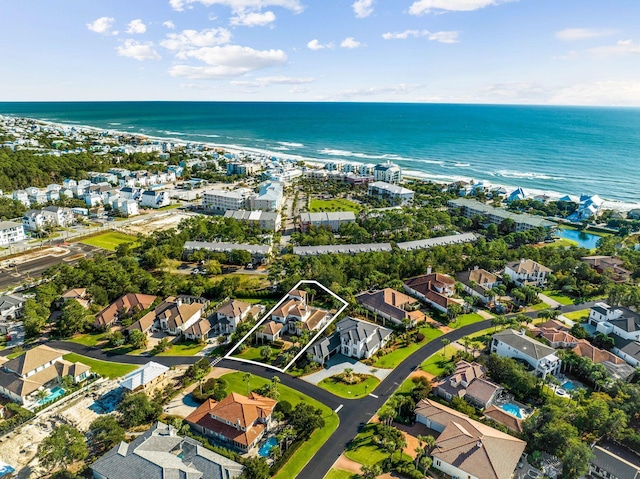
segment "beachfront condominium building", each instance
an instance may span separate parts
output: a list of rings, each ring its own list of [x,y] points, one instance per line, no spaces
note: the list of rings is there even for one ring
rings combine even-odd
[[[23,224],[15,222],[7,221],[0,221],[0,245],[7,245],[15,243],[21,241],[25,239],[25,233]]]
[[[488,223],[499,225],[506,219],[512,220],[514,224],[514,232],[523,232],[534,228],[541,227],[548,230],[554,228],[556,224],[540,217],[528,214],[517,214],[503,209],[490,206],[478,201],[465,198],[458,198],[448,202],[449,207],[453,209],[461,209],[464,217],[471,218],[475,216],[480,216]]]
[[[261,167],[260,165],[253,163],[249,163],[233,162],[227,164],[227,175],[251,175],[259,171]]]
[[[300,213],[300,229],[304,232],[308,231],[310,227],[320,227],[336,231],[339,229],[342,224],[353,223],[355,222],[355,214],[351,211],[340,211],[336,212],[327,212],[305,213]]]
[[[379,164],[374,167],[373,174],[375,181],[382,181],[388,183],[397,184],[402,181],[402,172],[401,168],[397,165],[387,162],[388,163]]]
[[[275,182],[267,182],[260,185],[258,194],[252,195],[249,200],[251,210],[278,211],[282,205],[284,196],[282,183],[273,181]]]
[[[212,212],[223,213],[229,210],[241,210],[249,208],[249,200],[253,193],[251,190],[244,188],[240,188],[232,191],[218,189],[206,191],[203,194],[202,206],[204,209]]]
[[[414,200],[414,193],[412,190],[393,184],[381,181],[376,181],[368,185],[368,195],[373,196],[379,199],[386,200],[395,205],[408,205]]]

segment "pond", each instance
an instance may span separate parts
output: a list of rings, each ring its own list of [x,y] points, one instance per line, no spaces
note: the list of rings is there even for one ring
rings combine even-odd
[[[600,236],[585,232],[576,230],[559,228],[558,227],[557,234],[559,237],[577,242],[579,247],[585,247],[583,248],[593,249],[597,247],[597,243],[600,238]]]

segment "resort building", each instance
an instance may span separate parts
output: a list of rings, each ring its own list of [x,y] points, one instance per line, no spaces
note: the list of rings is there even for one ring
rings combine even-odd
[[[461,209],[464,217],[471,218],[475,216],[480,216],[484,218],[487,224],[493,223],[499,225],[506,219],[512,220],[514,224],[514,232],[523,232],[534,228],[541,227],[549,230],[556,227],[555,223],[546,220],[541,217],[528,214],[517,214],[503,209],[490,206],[475,200],[464,198],[458,198],[448,202],[449,207],[453,209]]]
[[[456,300],[450,297],[454,294],[455,280],[448,275],[437,273],[431,273],[431,268],[428,268],[427,274],[406,280],[404,283],[404,289],[408,294],[421,300],[427,303],[435,309],[446,314],[449,307],[453,304],[461,304],[461,300]]]
[[[256,173],[261,169],[260,165],[255,163],[237,162],[231,162],[227,164],[227,175],[251,175]]]
[[[220,189],[205,191],[203,194],[202,207],[206,210],[213,212],[223,213],[229,210],[242,210],[250,207],[249,200],[253,193],[252,191],[246,188],[241,188],[234,190],[220,190]]]
[[[134,478],[155,479],[234,479],[240,476],[244,469],[242,465],[206,448],[199,442],[187,436],[179,436],[175,427],[157,421],[151,428],[129,443],[121,442],[99,458],[90,466],[94,479],[130,479]]]
[[[233,210],[227,210],[224,215],[225,218],[232,218],[238,221],[246,222],[255,225],[264,230],[273,231],[279,230],[281,226],[281,216],[279,212],[261,211]]]
[[[264,397],[252,392],[247,396],[232,392],[226,398],[219,402],[209,399],[199,406],[195,411],[185,418],[186,422],[197,432],[218,441],[223,445],[246,453],[256,446],[265,433],[272,429],[272,414],[277,401],[269,398]]]
[[[293,253],[300,256],[311,256],[334,253],[335,254],[356,254],[365,252],[392,251],[392,247],[390,243],[375,243],[373,244],[356,244],[334,245],[308,246],[294,246]]]
[[[405,206],[411,203],[414,198],[414,193],[412,190],[393,184],[381,181],[376,181],[368,185],[368,195],[382,200],[386,200],[395,205],[400,205]]]
[[[284,197],[283,184],[278,182],[267,182],[260,185],[258,193],[251,196],[249,200],[251,210],[261,210],[267,212],[274,212],[280,210],[283,204]]]
[[[154,302],[157,298],[156,296],[136,293],[129,293],[121,297],[97,314],[94,325],[98,328],[105,329],[114,325],[124,314],[131,315],[143,311],[151,307]]]
[[[356,219],[355,214],[351,211],[340,211],[337,212],[300,213],[299,221],[300,229],[304,232],[308,231],[310,227],[319,228],[324,228],[333,231],[338,231],[338,230],[342,224],[354,223]]]
[[[0,221],[0,246],[10,245],[17,242],[22,241],[26,238],[25,233],[24,225],[20,223],[8,221]]]
[[[415,406],[416,422],[424,425],[436,433],[437,437],[432,451],[433,467],[451,477],[474,479],[511,479],[526,446],[526,442],[471,419],[463,414],[429,399],[423,399]]]
[[[499,356],[522,360],[529,364],[535,375],[543,378],[550,374],[555,375],[560,372],[561,361],[556,355],[554,349],[534,339],[527,336],[524,331],[516,331],[512,329],[508,329],[501,332],[494,334],[491,343],[491,353],[495,353]]]
[[[128,392],[144,392],[151,397],[155,391],[164,388],[167,383],[167,374],[169,368],[156,362],[150,361],[150,362],[126,375],[120,383],[120,387],[124,388]]]
[[[240,244],[236,243],[214,242],[186,241],[184,247],[184,254],[187,255],[199,250],[203,250],[211,252],[218,252],[229,253],[233,251],[240,250],[248,251],[252,256],[252,262],[266,262],[267,259],[271,251],[271,245]]]
[[[402,182],[402,171],[400,167],[390,162],[376,165],[373,169],[374,180],[388,183],[393,184],[398,184]]]
[[[0,393],[12,400],[29,408],[37,407],[54,399],[65,392],[62,388],[58,387],[61,377],[70,376],[75,385],[89,378],[91,368],[79,362],[72,363],[63,359],[63,352],[56,350],[45,345],[40,345],[11,360],[4,362],[0,368]],[[48,398],[40,400],[35,398],[37,391],[48,388],[49,392]]]
[[[412,326],[425,319],[425,315],[419,310],[420,306],[419,301],[403,293],[397,291],[391,288],[384,288],[386,289],[370,292],[365,292],[358,294],[355,298],[357,303],[369,311],[373,312],[376,316],[380,316],[383,320],[387,320],[398,326]]]
[[[505,266],[504,275],[510,277],[513,282],[520,286],[525,286],[530,285],[538,287],[542,287],[546,284],[547,278],[552,272],[551,269],[541,264],[529,259],[522,259],[519,261],[507,263]]]
[[[493,297],[489,292],[492,288],[501,282],[498,276],[476,266],[471,270],[461,272],[456,275],[456,280],[463,285],[465,292],[479,298],[485,304],[491,301]]]

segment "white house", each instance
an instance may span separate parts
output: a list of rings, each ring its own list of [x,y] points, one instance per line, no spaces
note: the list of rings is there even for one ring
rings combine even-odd
[[[495,353],[500,356],[524,360],[532,367],[536,375],[544,378],[548,374],[556,374],[560,371],[561,361],[556,355],[554,349],[538,341],[527,336],[524,331],[516,331],[512,329],[507,330],[494,334],[491,343],[491,353]]]
[[[44,228],[46,223],[45,218],[41,210],[36,209],[32,209],[25,212],[22,219],[24,229],[28,231],[39,231]]]
[[[44,216],[45,222],[51,225],[62,227],[67,227],[75,224],[75,217],[73,213],[70,208],[61,207],[57,206],[47,206],[42,209],[42,213]]]
[[[465,291],[469,294],[479,298],[484,303],[490,302],[491,296],[487,293],[495,286],[501,283],[497,275],[496,275],[476,266],[474,269],[458,273],[456,276],[457,281],[463,285]]]
[[[24,225],[20,223],[8,221],[0,221],[0,246],[12,244],[21,241],[25,239]]]
[[[139,209],[138,204],[135,200],[131,199],[114,199],[111,204],[112,208],[118,212],[121,216],[128,217],[139,215]]]
[[[543,286],[546,283],[548,275],[552,273],[551,269],[541,264],[529,259],[522,259],[519,261],[508,263],[505,266],[504,274],[512,279],[517,284],[521,286],[528,285],[533,285],[539,287]]]
[[[384,347],[391,337],[392,330],[380,326],[375,324],[349,317],[346,317],[336,325],[336,331],[340,337],[340,353],[349,357],[354,357],[358,359],[367,359]]]
[[[22,311],[26,300],[22,295],[16,294],[7,294],[0,296],[0,317],[4,320],[10,319],[14,319],[18,318],[22,316]]]
[[[616,307],[612,307],[605,303],[601,302],[593,306],[590,311],[588,322],[592,325],[596,327],[596,331],[605,334],[618,336],[625,340],[640,341],[640,314],[633,311],[628,308],[620,306]]]
[[[189,304],[185,303],[181,297],[170,297],[154,309],[155,319],[154,327],[172,335],[180,335],[199,321],[205,308],[204,304],[197,302],[193,302]]]
[[[578,220],[584,220],[598,217],[602,206],[604,201],[597,195],[589,195],[583,194],[580,198],[579,206],[575,214]]]
[[[235,299],[231,299],[223,304],[215,310],[212,316],[214,327],[220,334],[226,334],[233,333],[239,324],[246,319],[252,308],[252,304]]]
[[[170,205],[170,200],[168,192],[160,191],[147,190],[142,193],[140,201],[140,206],[148,208],[159,208]]]
[[[396,165],[389,162],[381,164],[375,165],[373,172],[374,180],[394,184],[399,184],[402,180],[402,172],[401,168],[397,165]]]

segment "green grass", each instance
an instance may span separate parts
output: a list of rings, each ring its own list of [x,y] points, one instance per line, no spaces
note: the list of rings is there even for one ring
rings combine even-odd
[[[92,371],[110,379],[123,376],[138,368],[140,366],[97,360],[73,353],[63,355],[63,359],[72,362],[79,362],[91,367]]]
[[[556,240],[552,243],[548,243],[544,245],[544,247],[561,248],[567,247],[578,246],[578,242],[571,240],[563,238],[561,238]]]
[[[376,388],[380,382],[378,378],[374,376],[368,376],[365,380],[358,384],[349,385],[344,383],[338,379],[333,377],[326,378],[317,385],[337,396],[349,399],[356,399],[366,396]]]
[[[549,305],[543,302],[540,302],[540,303],[530,306],[530,309],[536,311],[547,309],[550,307]]]
[[[375,367],[380,368],[392,369],[396,367],[409,356],[419,349],[427,343],[443,334],[441,330],[428,326],[424,326],[418,330],[425,336],[425,340],[420,343],[413,343],[408,346],[398,348],[390,353],[377,358],[373,364]]]
[[[241,353],[237,354],[233,354],[234,357],[242,358],[243,359],[261,362],[265,362],[260,353],[260,347],[248,347]]]
[[[121,244],[128,243],[137,243],[137,238],[133,236],[118,232],[111,231],[91,237],[87,238],[81,241],[82,243],[108,250],[113,251]]]
[[[580,310],[568,313],[563,313],[563,316],[573,321],[580,322],[583,320],[586,320],[589,316],[590,310],[588,309],[582,309],[584,310]]]
[[[18,357],[25,353],[24,349],[20,351],[14,352],[7,355],[6,358],[10,360]]]
[[[330,470],[324,479],[358,479],[360,476],[357,474],[347,471],[339,469],[330,469]]]
[[[193,342],[192,341],[175,344],[168,350],[164,352],[158,354],[158,356],[193,356],[200,352],[205,346],[205,345],[198,342]]]
[[[459,315],[454,322],[450,323],[449,326],[456,329],[485,320],[486,319],[476,313],[469,313],[467,314]]]
[[[368,465],[374,465],[379,463],[389,456],[389,454],[378,447],[373,438],[375,433],[375,424],[368,424],[352,441],[345,452],[346,457],[361,464]]]
[[[339,423],[339,417],[329,407],[295,390],[283,385],[279,385],[280,400],[286,400],[294,406],[301,402],[308,404],[320,409],[325,422],[325,426],[315,431],[307,442],[300,447],[274,478],[278,479],[288,479],[296,477],[303,468],[329,438],[337,428]],[[247,384],[243,379],[244,373],[238,372],[227,374],[223,376],[228,385],[227,392],[236,392],[245,395],[247,394]],[[259,388],[270,381],[263,378],[251,375],[250,384],[251,389]]]
[[[157,207],[156,211],[160,211],[169,210],[181,207],[182,205],[179,203],[174,203],[176,204],[172,204],[158,208]]]
[[[409,377],[401,384],[395,392],[394,394],[409,394],[413,389],[416,385],[417,384],[413,382],[413,378]]]
[[[556,301],[562,305],[570,305],[574,304],[574,300],[568,296],[558,291],[554,290],[544,290],[543,294]]]
[[[312,199],[310,203],[309,212],[333,211],[353,211],[355,214],[361,210],[361,206],[351,201],[345,199],[339,198],[328,200],[316,199]]]
[[[94,347],[101,342],[105,341],[109,333],[107,332],[103,332],[97,333],[98,332],[94,332],[75,336],[66,340],[83,345],[90,347]]]
[[[446,358],[442,354],[442,352],[439,352],[431,356],[423,362],[420,366],[422,370],[435,376],[439,376],[443,373],[446,363],[451,361],[457,350],[450,346],[446,346],[445,351]]]

